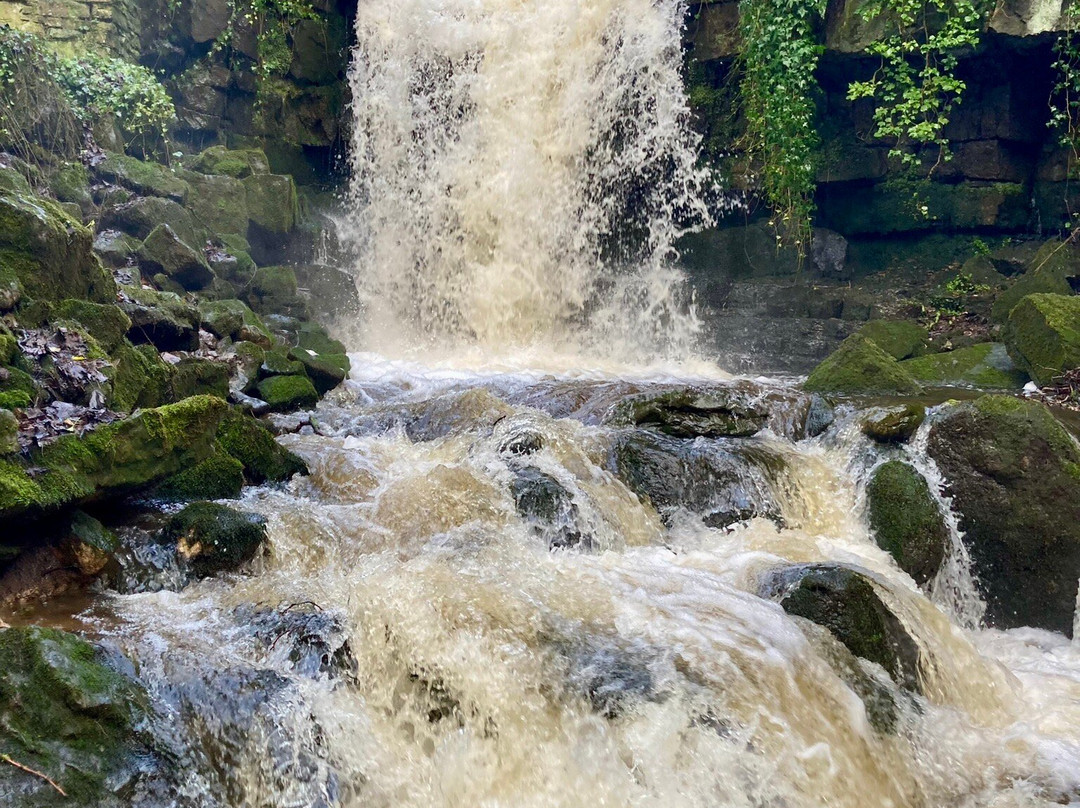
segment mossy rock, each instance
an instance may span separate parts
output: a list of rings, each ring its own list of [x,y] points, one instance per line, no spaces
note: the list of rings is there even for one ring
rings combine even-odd
[[[129,202],[108,208],[103,213],[101,219],[101,228],[118,230],[141,240],[147,238],[154,229],[163,224],[167,224],[185,244],[195,247],[201,247],[208,239],[207,229],[195,220],[192,214],[178,203],[172,200],[155,197],[141,197]]]
[[[292,232],[297,223],[299,215],[299,203],[295,184],[291,176],[264,174],[253,174],[243,180],[247,208],[251,225],[267,233],[276,234],[286,234]]]
[[[1033,294],[1024,298],[1013,308],[1003,334],[1010,355],[1041,387],[1050,384],[1055,377],[1080,366],[1080,297],[1051,294]]]
[[[298,285],[294,271],[290,267],[274,266],[259,268],[255,270],[247,286],[246,300],[252,309],[261,314],[282,314],[303,318],[307,316],[307,303],[299,296]]]
[[[1027,374],[1015,366],[1004,345],[997,343],[983,343],[953,351],[916,358],[902,362],[901,366],[917,380],[929,386],[952,387],[971,387],[990,390],[1006,390],[1022,388],[1028,380]]]
[[[204,327],[214,335],[223,339],[227,337],[240,341],[261,343],[267,348],[271,342],[271,334],[258,316],[242,301],[233,299],[200,303],[199,307]]]
[[[264,355],[263,362],[258,371],[258,376],[260,380],[278,376],[302,376],[306,374],[302,363],[293,359],[282,349],[266,351]]]
[[[225,400],[229,393],[229,369],[224,363],[211,360],[191,357],[183,359],[173,367],[172,386],[172,400],[179,401],[193,396],[212,395]]]
[[[992,307],[991,318],[993,322],[1003,324],[1007,322],[1013,308],[1027,295],[1044,293],[1063,295],[1073,294],[1069,279],[1080,277],[1080,249],[1067,242],[1049,241],[1039,250],[1025,274],[1010,288],[998,296]]]
[[[154,495],[163,499],[175,501],[186,501],[228,499],[234,499],[239,497],[245,481],[244,468],[243,464],[223,450],[218,449],[213,455],[192,468],[183,471],[167,480],[155,490]]]
[[[111,390],[106,403],[109,408],[118,412],[129,412],[137,408],[151,408],[160,406],[172,400],[173,368],[162,360],[156,349],[149,345],[134,346],[125,339],[112,353],[110,369],[105,372],[111,379]]]
[[[132,325],[128,332],[128,337],[134,344],[152,344],[161,351],[182,350],[194,350],[198,348],[201,319],[197,308],[189,304],[176,294],[133,286],[123,286],[119,307],[130,318]]]
[[[873,342],[896,360],[902,360],[925,354],[928,350],[930,338],[928,331],[917,323],[909,321],[872,320],[861,327],[857,333]]]
[[[643,426],[656,429],[666,434],[681,438],[708,437],[749,437],[761,431],[767,423],[769,412],[761,403],[749,402],[733,388],[700,389],[684,388],[658,393],[646,393],[629,397],[617,403],[605,420],[608,426]]]
[[[31,518],[74,505],[124,496],[150,487],[183,470],[197,465],[213,453],[215,433],[227,410],[226,402],[211,396],[200,396],[175,404],[143,411],[125,420],[100,427],[81,436],[67,435],[35,452],[24,462],[0,461],[0,518]],[[38,470],[33,477],[27,472],[30,467]]]
[[[234,409],[227,414],[218,431],[218,443],[221,448],[243,465],[245,477],[252,484],[287,481],[297,474],[307,475],[309,469],[303,460],[277,443],[272,434],[263,424],[254,418]]]
[[[0,766],[0,803],[23,808],[51,808],[55,806],[96,806],[116,808],[126,803],[122,795],[131,789],[140,764],[149,761],[147,748],[138,728],[148,719],[148,698],[138,686],[108,666],[104,653],[74,635],[45,627],[0,629],[0,750],[24,766],[46,774],[67,792],[65,798],[40,777],[9,765]]]
[[[341,342],[331,337],[325,328],[316,322],[301,322],[296,330],[296,343],[298,347],[307,351],[312,351],[320,355],[343,355],[347,353],[346,346]]]
[[[23,174],[14,167],[0,166],[0,192],[12,192],[26,194],[32,194],[33,190],[26,178]]]
[[[90,179],[88,170],[82,163],[70,162],[63,164],[51,173],[49,179],[49,187],[55,198],[62,203],[73,203],[78,205],[81,210],[89,210],[94,203],[89,189]]]
[[[120,547],[120,541],[116,534],[109,530],[98,520],[83,511],[76,511],[72,517],[66,544],[66,548],[83,574],[89,576],[99,576],[108,566],[117,566],[116,554]]]
[[[948,409],[931,427],[927,449],[947,482],[947,491],[960,518],[960,527],[972,561],[974,576],[987,604],[986,619],[991,626],[1006,628],[1030,626],[1072,635],[1080,566],[1080,449],[1047,407],[1039,403],[1007,396],[991,395]]]
[[[795,566],[774,571],[763,579],[760,591],[762,597],[778,600],[785,612],[811,621],[827,629],[856,656],[881,665],[898,684],[914,692],[920,692],[919,669],[919,647],[900,621],[882,601],[869,578],[857,569],[838,564],[812,564]]]
[[[119,230],[105,230],[96,235],[93,245],[94,251],[98,255],[105,265],[116,269],[132,267],[138,252],[141,247],[141,241]]]
[[[19,296],[51,301],[73,298],[85,299],[97,302],[110,302],[115,294],[115,283],[92,250],[93,238],[91,232],[52,201],[32,194],[0,192],[0,281],[17,281]]]
[[[264,362],[266,350],[258,344],[246,341],[234,343],[233,349],[240,376],[247,381],[257,381],[259,370]]]
[[[72,320],[82,326],[105,350],[110,352],[118,347],[131,327],[131,319],[115,304],[97,304],[82,300],[69,299],[60,302],[53,310],[53,317],[58,320]]]
[[[191,189],[186,202],[186,206],[198,219],[216,233],[246,235],[249,221],[245,187],[240,180],[227,176],[210,176],[187,171],[185,175]]]
[[[890,461],[878,467],[874,472],[867,487],[867,498],[871,530],[878,545],[894,557],[898,565],[920,585],[928,583],[937,573],[947,554],[949,534],[944,517],[923,476],[908,464],[898,461]]]
[[[266,540],[266,519],[258,514],[237,511],[222,505],[206,502],[198,502],[188,506],[173,517],[162,531],[162,541],[177,544],[177,555],[188,564],[195,575],[201,577],[236,569],[254,558]]]
[[[259,149],[230,149],[225,146],[214,146],[203,151],[189,166],[192,170],[209,175],[220,175],[239,179],[243,179],[254,174],[269,174],[270,166],[265,154]]]
[[[863,417],[861,430],[866,436],[879,443],[904,443],[912,438],[926,419],[926,408],[920,403],[910,403],[891,407],[877,408],[868,411]]]
[[[0,405],[8,408],[25,407],[37,399],[41,392],[32,376],[19,368],[11,366],[0,368]]]
[[[267,403],[272,411],[279,412],[289,412],[301,409],[308,409],[316,405],[319,398],[318,393],[310,380],[306,376],[295,375],[291,376],[275,376],[259,382],[257,389],[260,398]]]
[[[826,359],[812,372],[804,385],[804,389],[811,392],[853,394],[873,393],[880,394],[916,394],[922,392],[922,385],[893,358],[872,341],[856,333],[844,341],[835,352]]]
[[[168,168],[158,163],[140,160],[136,158],[120,154],[108,153],[102,161],[95,166],[95,173],[104,180],[121,185],[141,195],[171,199],[180,203],[184,202],[189,192],[189,185]]]
[[[20,450],[18,439],[19,429],[19,423],[17,418],[10,410],[0,407],[0,455],[8,455],[16,453]]]
[[[313,354],[304,349],[294,348],[288,355],[301,365],[303,370],[312,381],[321,396],[337,387],[347,378],[351,365],[349,358],[346,354]]]
[[[148,235],[139,251],[139,260],[150,274],[162,273],[185,290],[195,291],[204,288],[210,284],[215,277],[204,256],[200,250],[182,240],[168,224],[161,224]]]

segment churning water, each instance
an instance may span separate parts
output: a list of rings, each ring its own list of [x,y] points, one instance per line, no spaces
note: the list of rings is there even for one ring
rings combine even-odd
[[[735,382],[716,370],[655,369],[669,351],[686,351],[695,323],[669,263],[679,229],[708,220],[679,74],[680,1],[661,0],[366,0],[359,5],[353,85],[356,107],[354,215],[350,223],[367,300],[363,332],[352,379],[318,408],[315,433],[282,439],[310,463],[312,474],[283,488],[249,490],[241,506],[269,517],[269,555],[245,574],[194,583],[182,590],[111,595],[84,617],[89,627],[127,652],[160,711],[156,736],[174,752],[182,778],[144,803],[215,808],[501,806],[685,806],[755,808],[1006,808],[1080,803],[1080,647],[1056,634],[981,629],[980,606],[958,536],[943,572],[922,591],[871,539],[863,510],[864,482],[875,463],[901,456],[938,479],[917,438],[909,448],[877,449],[861,435],[850,412],[815,439],[796,428],[799,395],[782,384]],[[615,473],[616,448],[627,435],[603,419],[626,395],[689,382],[773,401],[769,428],[752,438],[683,440],[677,451],[731,465],[733,479],[707,478],[690,507],[656,507],[635,495]],[[881,667],[854,658],[827,633],[758,595],[761,575],[787,564],[822,561],[858,566],[918,644],[920,696],[898,688]],[[702,517],[749,502],[754,512],[722,529]],[[522,354],[543,371],[512,369]]]

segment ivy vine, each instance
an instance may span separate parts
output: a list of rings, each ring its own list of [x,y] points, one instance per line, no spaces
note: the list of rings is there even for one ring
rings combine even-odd
[[[1062,30],[1053,47],[1055,83],[1049,100],[1050,114],[1048,126],[1058,132],[1061,145],[1069,150],[1069,174],[1073,172],[1080,159],[1080,12],[1071,1],[1063,10],[1059,25]]]

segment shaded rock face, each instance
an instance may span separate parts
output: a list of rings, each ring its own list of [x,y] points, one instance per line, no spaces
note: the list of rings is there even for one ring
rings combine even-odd
[[[7,628],[0,631],[0,748],[15,761],[48,775],[69,795],[64,797],[42,779],[7,764],[0,768],[0,802],[6,805],[39,808],[66,806],[113,808],[127,805],[140,769],[153,762],[137,731],[146,718],[146,696],[135,684],[110,668],[100,650],[71,634],[43,628]]]
[[[782,518],[772,492],[771,477],[782,471],[783,461],[758,444],[704,440],[681,440],[643,429],[625,432],[616,437],[611,463],[616,476],[634,492],[654,505],[664,518],[670,519],[680,507],[699,515],[709,527],[722,528],[755,517],[763,516],[778,521]]]
[[[987,605],[987,621],[1000,628],[1031,626],[1072,635],[1080,566],[1080,448],[1044,405],[1002,396],[989,396],[952,408],[931,428],[928,449],[945,478],[972,561],[974,573]]]
[[[856,569],[836,564],[796,565],[773,571],[765,576],[760,585],[760,596],[777,601],[788,614],[806,619],[826,628],[856,656],[881,665],[899,685],[914,691],[919,691],[919,647],[900,621],[882,601],[868,578]]]
[[[873,474],[867,487],[867,496],[871,529],[878,544],[895,558],[899,566],[921,585],[925,584],[935,576],[946,556],[949,536],[947,525],[925,479],[912,467],[900,461],[890,461],[877,468]]]

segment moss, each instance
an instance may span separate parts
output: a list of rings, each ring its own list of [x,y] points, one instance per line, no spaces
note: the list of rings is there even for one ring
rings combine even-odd
[[[218,432],[218,443],[222,449],[242,464],[246,478],[253,484],[286,481],[296,474],[308,474],[308,469],[303,460],[277,443],[268,429],[255,419],[236,410],[231,410],[224,419]]]
[[[137,755],[147,753],[135,729],[147,715],[147,697],[136,685],[108,667],[95,647],[73,635],[50,628],[6,628],[0,631],[0,749],[25,766],[48,773],[69,795],[63,800],[45,781],[11,766],[0,767],[0,792],[21,794],[18,805],[31,806],[112,804],[114,783],[124,782]]]
[[[60,302],[53,310],[53,316],[58,319],[73,320],[79,324],[107,351],[113,351],[123,340],[125,335],[131,326],[131,319],[116,305],[97,304],[82,300],[69,299]]]
[[[912,321],[896,321],[874,320],[867,323],[859,329],[859,334],[875,343],[884,351],[895,359],[902,360],[927,353],[930,336],[926,329]]]
[[[15,337],[2,326],[0,326],[0,342],[0,365],[7,365],[12,363],[18,352],[18,343]]]
[[[242,301],[234,299],[200,303],[200,312],[205,328],[219,338],[229,337],[243,341],[256,341],[269,344],[272,336],[260,318]]]
[[[29,402],[36,400],[39,390],[32,376],[18,368],[12,367],[5,367],[0,375],[0,395],[9,395],[14,400],[21,401],[25,399],[27,403],[20,404],[16,406],[28,406]]]
[[[887,393],[910,394],[921,392],[921,385],[892,357],[871,341],[857,334],[844,341],[839,348],[812,372],[804,386],[807,391],[855,394],[860,393]]]
[[[983,343],[949,352],[927,356],[901,362],[901,366],[916,379],[929,385],[953,387],[969,387],[1004,390],[1022,388],[1027,381],[1027,375],[1014,366],[1004,346],[996,343]]]
[[[291,232],[296,226],[299,216],[299,202],[295,183],[291,176],[263,174],[254,174],[243,179],[246,203],[251,223],[268,233],[283,234]]]
[[[338,340],[332,338],[322,326],[313,322],[306,322],[301,325],[297,333],[297,346],[307,351],[312,351],[320,355],[343,355],[347,353],[346,346]]]
[[[867,499],[871,529],[878,544],[895,558],[899,566],[921,585],[930,581],[937,573],[945,557],[949,534],[944,518],[924,478],[914,468],[900,461],[890,461],[879,467],[874,473],[867,488]]]
[[[920,403],[909,403],[893,407],[870,410],[866,415],[862,424],[862,433],[880,443],[900,443],[909,440],[923,423],[926,416],[926,408]]]
[[[1034,294],[1026,297],[1013,308],[1003,335],[1011,357],[1041,385],[1048,385],[1056,376],[1080,366],[1080,297],[1049,294]]]
[[[260,149],[237,149],[231,150],[224,146],[214,146],[205,150],[191,163],[190,168],[201,173],[211,175],[221,175],[241,179],[257,174],[269,174],[270,168],[266,155]]]
[[[244,186],[240,180],[226,176],[210,176],[189,172],[185,174],[191,188],[186,205],[198,219],[212,227],[215,233],[246,235],[249,219]]]
[[[1072,291],[1068,279],[1080,275],[1080,252],[1070,244],[1057,241],[1049,241],[1041,248],[1033,259],[1027,271],[1011,288],[1000,294],[993,304],[991,315],[993,322],[1003,324],[1007,322],[1013,308],[1026,296],[1038,293],[1070,295]]]
[[[111,376],[112,390],[106,404],[117,412],[128,412],[138,407],[145,408],[157,407],[169,401],[172,395],[173,368],[163,361],[151,345],[135,347],[125,340],[112,352],[112,370],[107,372]]]
[[[62,165],[50,175],[49,186],[56,199],[63,203],[74,203],[85,209],[92,205],[92,200],[89,188],[90,184],[89,172],[82,163],[70,162]]]
[[[306,374],[302,363],[293,359],[282,349],[265,351],[263,362],[259,370],[259,377],[263,379],[275,376],[302,376]]]
[[[290,267],[259,267],[251,277],[248,287],[247,303],[256,311],[265,314],[285,314],[293,316],[302,316],[306,314],[306,303],[299,297],[298,284],[295,273]]]
[[[258,385],[258,394],[270,407],[274,412],[286,412],[313,407],[318,401],[318,393],[309,379],[304,376],[275,376],[263,380]]]
[[[312,355],[302,349],[293,349],[289,355],[299,363],[318,391],[322,395],[335,388],[347,378],[350,368],[350,360],[346,354],[330,354]]]
[[[193,467],[185,470],[167,480],[155,490],[155,495],[164,499],[178,501],[190,501],[212,499],[230,499],[239,497],[244,483],[244,467],[242,463],[224,451],[220,449],[210,457]]]
[[[161,350],[195,350],[198,346],[198,336],[201,320],[198,310],[176,294],[133,286],[122,286],[123,298],[120,307],[133,323],[128,337],[137,344],[149,343]]]
[[[105,180],[116,183],[141,195],[167,198],[183,203],[189,192],[188,184],[175,175],[170,169],[158,163],[139,160],[129,156],[117,154],[108,154],[95,168],[96,173]]]
[[[223,363],[205,359],[186,358],[173,367],[172,390],[172,397],[176,402],[193,396],[212,395],[225,400],[229,393],[229,375],[227,366]]]
[[[19,424],[18,420],[14,414],[8,410],[0,408],[0,455],[14,454],[19,451],[18,435],[19,431]]]
[[[169,521],[162,533],[163,541],[176,543],[179,556],[188,562],[196,575],[207,575],[233,569],[252,559],[266,540],[266,520],[257,514],[236,511],[225,506],[206,502],[199,502],[188,506]]]

